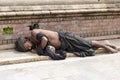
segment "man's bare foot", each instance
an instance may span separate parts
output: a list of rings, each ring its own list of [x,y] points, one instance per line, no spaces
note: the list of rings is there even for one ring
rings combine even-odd
[[[110,52],[115,53],[119,52],[117,51],[119,50],[115,50],[115,49]]]
[[[108,40],[105,40],[106,43],[104,43],[108,46],[112,47],[112,48],[117,50],[117,47],[109,42]]]
[[[118,51],[118,50],[113,48],[109,46],[106,47],[108,48],[110,52],[115,53],[119,52]]]

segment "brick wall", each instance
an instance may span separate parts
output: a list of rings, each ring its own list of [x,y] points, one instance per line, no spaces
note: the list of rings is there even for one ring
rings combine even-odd
[[[0,3],[0,49],[5,49],[12,48],[14,47],[14,43],[19,36],[30,36],[30,32],[28,27],[31,23],[38,22],[40,26],[38,26],[42,29],[53,30],[53,31],[64,30],[73,32],[78,35],[85,38],[89,39],[93,39],[98,40],[104,39],[119,38],[120,36],[120,1],[118,0],[106,0],[108,1],[102,0],[65,0],[43,0],[28,0],[27,4],[24,0],[14,0],[16,1],[11,0],[7,1],[8,0],[1,0]],[[13,34],[3,35],[3,29],[9,27],[13,29]],[[35,2],[37,3],[32,3]]]
[[[108,39],[110,35],[119,35],[120,33],[120,17],[119,13],[109,13],[111,15],[106,15],[107,13],[90,13],[86,14],[80,13],[72,14],[73,13],[69,14],[54,14],[44,15],[46,14],[32,15],[13,16],[5,17],[1,17],[0,24],[0,45],[9,44],[14,43],[17,37],[18,38],[20,36],[30,36],[30,32],[28,26],[33,22],[39,22],[40,27],[41,29],[54,30],[52,31],[64,30],[73,32],[78,35],[82,37],[94,37],[99,36],[97,37],[104,36],[109,36],[107,37]],[[13,34],[8,35],[4,35],[2,34],[3,30],[3,28],[8,27],[8,26],[13,28]]]

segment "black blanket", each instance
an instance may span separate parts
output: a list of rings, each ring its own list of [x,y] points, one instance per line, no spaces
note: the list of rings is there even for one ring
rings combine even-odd
[[[60,31],[57,33],[59,34],[59,38],[62,44],[60,48],[60,50],[61,50],[74,53],[76,55],[82,57],[89,56],[93,56],[94,55],[94,51],[95,51],[93,46],[92,45],[92,41],[88,40],[86,40],[70,32]]]
[[[37,39],[39,42],[37,45],[37,46],[36,50],[38,55],[45,55],[50,57],[54,60],[62,60],[66,58],[66,52],[61,50],[57,50],[54,52],[51,50],[49,46],[51,46],[49,42],[49,39],[45,48],[46,49],[42,49],[41,42],[42,37],[45,36],[48,40],[47,36],[41,33],[38,33],[37,35]]]

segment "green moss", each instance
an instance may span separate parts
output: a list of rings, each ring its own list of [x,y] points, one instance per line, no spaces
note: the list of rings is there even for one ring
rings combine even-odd
[[[13,28],[7,27],[8,28],[3,28],[3,30],[2,34],[4,35],[13,34]]]

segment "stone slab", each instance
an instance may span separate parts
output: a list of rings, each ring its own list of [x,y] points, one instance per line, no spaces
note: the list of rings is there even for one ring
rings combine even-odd
[[[21,6],[28,5],[26,6],[31,5],[51,5],[60,4],[58,5],[65,4],[84,4],[97,3],[116,3],[120,2],[120,0],[14,0],[16,1],[12,0],[7,1],[9,0],[0,0],[0,5],[5,6],[12,6],[19,5],[17,6],[23,5]]]
[[[28,63],[19,64],[9,65],[0,66],[0,80],[33,80],[120,80],[120,61],[120,53],[116,53],[118,54],[102,55],[92,57],[82,58],[77,57],[71,58],[67,58],[66,60],[56,61],[49,60],[45,61],[34,62]]]
[[[119,7],[120,9],[120,3],[114,3],[116,4],[108,3],[110,4],[101,3],[99,4],[77,4],[63,5],[65,4],[59,5],[37,5],[23,6],[0,6],[0,11],[3,12],[14,12],[25,11],[23,12],[30,11],[43,11],[48,10],[46,11],[52,10],[50,11],[59,10],[57,11],[62,10],[84,10],[82,11],[87,10],[88,10],[89,13],[89,9],[94,10],[92,11],[99,10],[100,12],[100,9],[108,9],[106,10],[116,9],[120,10]]]

